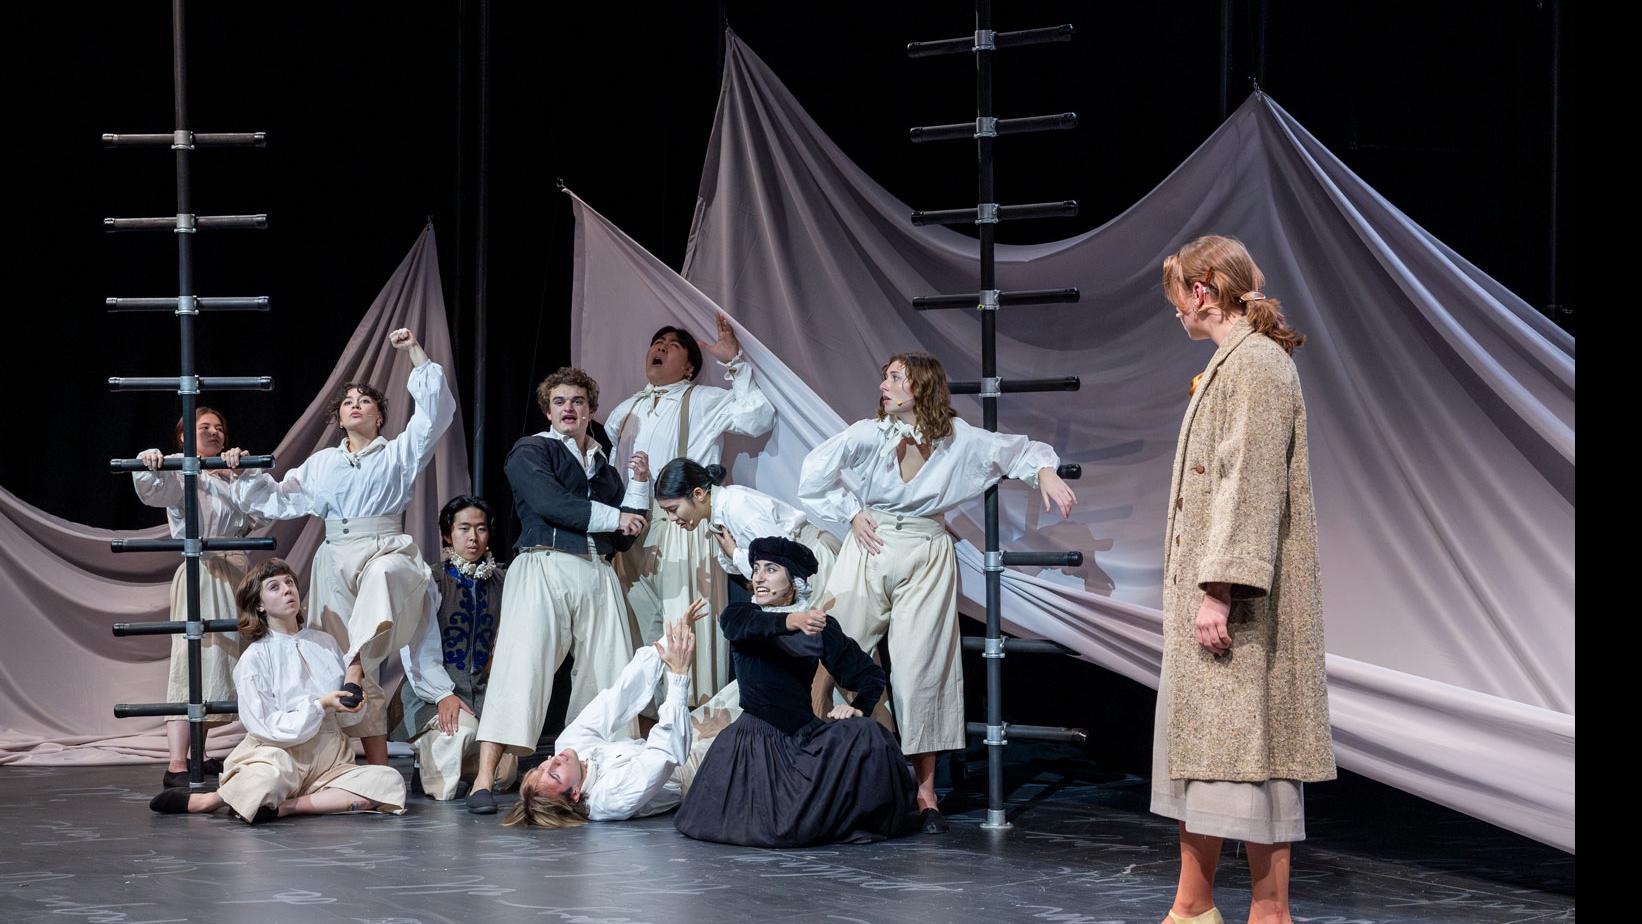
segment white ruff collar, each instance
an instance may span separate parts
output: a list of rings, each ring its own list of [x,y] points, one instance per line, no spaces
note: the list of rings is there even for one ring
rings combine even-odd
[[[814,608],[812,582],[805,580],[804,592],[799,593],[793,604],[778,606],[765,606],[759,607],[766,612],[782,613],[806,611]]]
[[[492,553],[487,550],[485,557],[478,562],[470,562],[461,557],[454,549],[446,547],[443,551],[447,563],[461,576],[468,579],[482,582],[495,574],[500,569],[500,565],[495,561]]]

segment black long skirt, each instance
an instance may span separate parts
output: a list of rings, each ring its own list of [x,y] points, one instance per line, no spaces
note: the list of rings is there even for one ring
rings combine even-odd
[[[751,713],[745,713],[717,736],[696,774],[675,821],[678,831],[694,839],[756,847],[791,848],[839,842],[864,843],[913,833],[919,826],[915,781],[893,736],[876,721],[863,717],[823,723],[818,720],[790,737]]]

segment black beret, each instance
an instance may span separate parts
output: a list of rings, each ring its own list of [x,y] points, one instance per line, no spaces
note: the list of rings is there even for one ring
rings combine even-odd
[[[753,562],[766,561],[781,565],[787,569],[790,577],[808,579],[814,575],[818,569],[818,563],[813,553],[804,545],[783,537],[762,537],[752,541],[749,550],[749,560]]]

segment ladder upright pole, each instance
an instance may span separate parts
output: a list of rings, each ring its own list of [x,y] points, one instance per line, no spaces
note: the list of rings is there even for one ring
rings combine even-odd
[[[994,485],[985,492],[985,548],[988,566],[984,572],[986,613],[986,708],[988,772],[988,805],[985,829],[1006,829],[1010,826],[1004,810],[1003,761],[1004,757],[1002,659],[997,640],[1001,638],[1001,565],[993,567],[993,560],[1000,555],[998,486]],[[977,125],[995,117],[993,102],[993,51],[982,37],[992,32],[991,0],[976,0],[976,43]],[[994,180],[994,137],[978,132],[976,137],[980,205],[997,202]],[[995,245],[996,221],[978,223],[981,291],[996,290]],[[981,310],[982,355],[980,372],[984,382],[997,376],[996,349],[996,310]],[[998,430],[998,396],[982,391],[983,427]]]
[[[975,54],[976,118],[973,126],[961,124],[915,127],[908,134],[913,142],[952,140],[972,136],[976,143],[978,198],[977,208],[912,212],[913,225],[975,223],[978,239],[980,292],[963,295],[916,296],[912,304],[919,310],[975,306],[981,313],[981,382],[949,381],[952,394],[979,394],[985,430],[998,431],[998,398],[1005,392],[1078,391],[1077,377],[1002,380],[997,371],[996,321],[1000,305],[1046,304],[1078,301],[1077,289],[999,291],[996,276],[996,225],[1001,220],[1077,215],[1077,202],[1067,201],[1001,206],[995,190],[994,146],[999,135],[1071,129],[1078,123],[1075,112],[1001,120],[995,116],[993,92],[995,53],[1004,48],[1071,40],[1075,31],[1072,25],[999,33],[993,28],[991,0],[975,0],[975,32],[969,37],[910,43],[906,51],[913,57],[968,53]],[[1007,743],[1003,705],[1002,666],[1005,650],[1001,622],[1001,580],[1006,565],[1074,567],[1082,563],[1081,553],[1004,553],[1000,547],[1000,499],[996,484],[985,492],[985,560],[983,568],[986,614],[983,655],[986,673],[986,723],[965,723],[968,734],[984,732],[988,767],[988,809],[983,829],[1003,830],[1011,828],[1004,807],[1004,749]],[[1087,737],[1081,730],[1019,725],[1020,737],[1045,740],[1082,741]],[[1023,651],[1067,653],[1060,645],[1024,646]],[[1060,476],[1078,478],[1078,465],[1060,465]]]
[[[175,154],[178,267],[178,314],[180,335],[180,392],[183,439],[184,562],[185,570],[186,639],[188,667],[190,743],[188,761],[189,789],[204,789],[205,714],[203,710],[202,633],[199,595],[201,530],[198,490],[200,473],[195,427],[198,394],[194,325],[197,317],[192,252],[194,230],[190,171],[193,142],[188,129],[185,0],[172,0],[174,67],[174,138],[172,146]]]

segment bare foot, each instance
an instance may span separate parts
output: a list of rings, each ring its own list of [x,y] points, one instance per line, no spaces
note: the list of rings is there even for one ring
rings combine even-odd
[[[213,811],[218,808],[222,807],[224,803],[220,796],[214,792],[208,793],[194,793],[189,795],[188,808],[188,813],[204,813]]]

